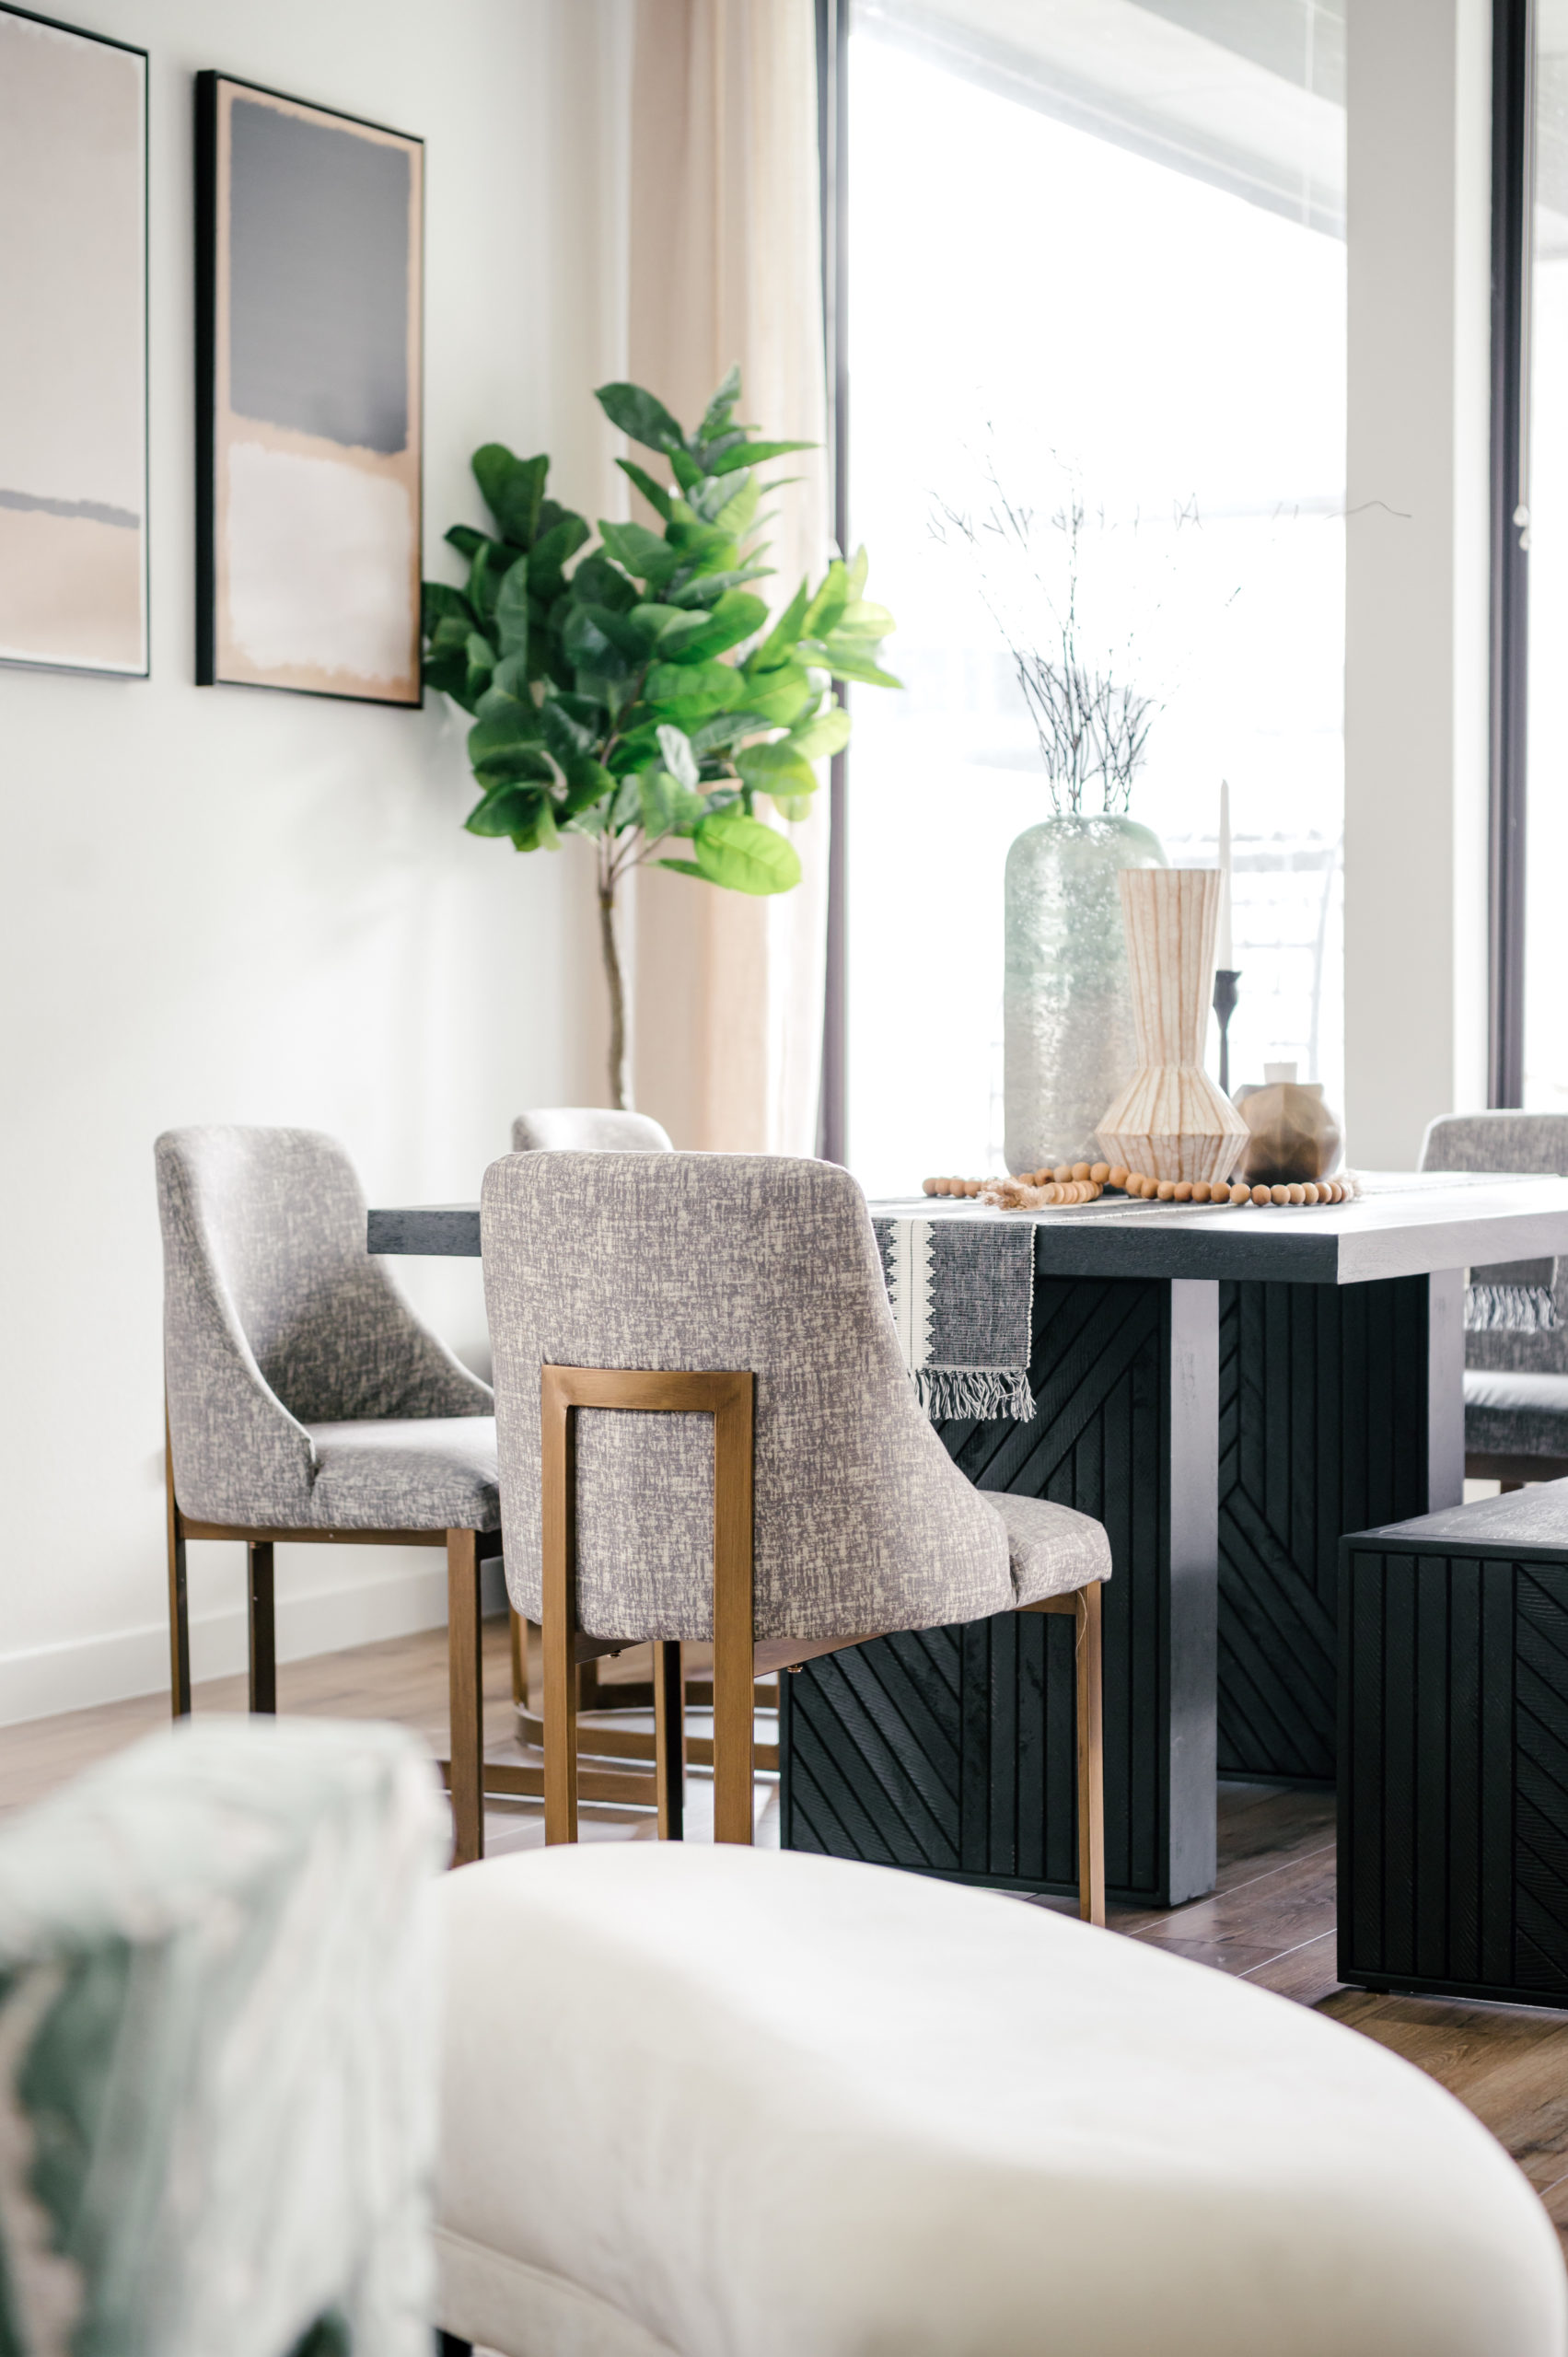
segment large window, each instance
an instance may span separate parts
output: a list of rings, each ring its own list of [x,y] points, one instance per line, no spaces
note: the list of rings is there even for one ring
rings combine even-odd
[[[855,691],[847,865],[849,1160],[871,1193],[906,1192],[929,1172],[1001,1168],[1003,866],[1009,841],[1051,808],[1022,693],[951,513],[981,524],[1001,491],[1042,528],[1076,495],[1085,509],[1081,573],[1096,631],[1156,705],[1132,807],[1179,865],[1214,861],[1222,778],[1231,785],[1239,1004],[1232,1028],[1232,1081],[1261,1078],[1264,1061],[1291,1059],[1342,1101],[1341,899],[1344,371],[1343,9],[1303,0],[856,0],[850,38],[848,227],[849,506],[852,538],[871,550],[871,593],[897,614],[888,656],[904,691]]]
[[[1526,863],[1524,1103],[1533,1109],[1568,1111],[1568,927],[1562,920],[1562,885],[1568,871],[1568,668],[1562,650],[1568,642],[1568,0],[1535,0],[1533,266],[1528,275],[1528,463],[1524,485],[1529,576]]]

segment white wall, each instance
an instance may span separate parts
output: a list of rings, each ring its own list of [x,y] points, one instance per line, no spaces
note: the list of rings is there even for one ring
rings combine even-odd
[[[1486,1103],[1486,1000],[1490,107],[1489,0],[1353,0],[1348,24],[1348,348],[1345,970],[1347,1132],[1353,1162],[1368,1168],[1412,1167],[1429,1119]]]
[[[424,136],[427,143],[425,567],[442,569],[444,526],[482,514],[466,459],[486,438],[552,451],[560,493],[597,515],[609,498],[609,439],[589,389],[616,367],[618,180],[608,112],[622,84],[628,0],[82,0],[67,16],[150,51],[152,679],[128,683],[0,668],[0,957],[4,961],[6,1151],[1,1156],[0,1721],[157,1689],[167,1678],[161,1481],[160,1273],[150,1145],[165,1125],[206,1121],[317,1124],[348,1142],[373,1201],[471,1198],[520,1105],[599,1098],[603,1017],[587,864],[572,852],[525,857],[461,831],[470,799],[460,717],[436,703],[417,714],[193,683],[192,75],[209,66]],[[439,1557],[412,1550],[299,1549],[279,1552],[280,1643],[285,1657],[438,1621],[445,1609]],[[196,1675],[241,1665],[240,1549],[192,1549]],[[482,1364],[485,1335],[476,1265],[409,1264],[411,1288],[459,1351]]]

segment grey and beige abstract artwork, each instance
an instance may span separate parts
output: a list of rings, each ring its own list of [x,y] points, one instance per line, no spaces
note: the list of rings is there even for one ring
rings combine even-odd
[[[0,660],[138,676],[147,673],[145,52],[0,6]]]
[[[209,73],[198,84],[200,531],[198,678],[404,704],[420,702],[422,143]]]

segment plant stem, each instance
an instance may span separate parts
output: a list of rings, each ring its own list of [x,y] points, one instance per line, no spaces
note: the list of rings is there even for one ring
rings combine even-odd
[[[632,1110],[626,1045],[625,995],[618,937],[617,886],[620,878],[609,861],[601,860],[598,890],[602,954],[610,1005],[609,1074],[611,1100],[616,1109]]]

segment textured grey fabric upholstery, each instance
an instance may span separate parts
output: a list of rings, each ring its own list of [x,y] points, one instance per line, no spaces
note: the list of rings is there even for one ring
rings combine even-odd
[[[1003,1520],[1007,1532],[1015,1600],[1021,1605],[1068,1593],[1110,1575],[1109,1544],[1103,1527],[1086,1515],[1053,1502],[999,1492],[981,1492]]]
[[[547,1151],[671,1152],[673,1143],[658,1122],[641,1113],[593,1108],[533,1109],[517,1116],[513,1123],[512,1146],[514,1153]]]
[[[592,1153],[514,1155],[485,1173],[482,1223],[486,1295],[494,1358],[508,1585],[517,1608],[538,1620],[540,1602],[540,1381],[543,1363],[628,1369],[751,1370],[757,1377],[755,1477],[756,1634],[807,1639],[920,1628],[986,1616],[1016,1603],[1007,1523],[954,1466],[918,1403],[902,1363],[864,1197],[847,1172],[821,1162],[742,1155],[621,1155]],[[589,1634],[624,1639],[706,1637],[712,1633],[713,1424],[709,1417],[583,1411],[576,1413],[578,1616]],[[1060,1506],[1018,1521],[1032,1594],[1109,1573],[1109,1547],[1098,1527]]]
[[[366,1253],[366,1202],[348,1156],[332,1138],[301,1130],[215,1127],[167,1132],[155,1147],[165,1267],[165,1363],[176,1492],[181,1510],[193,1519],[286,1527],[494,1527],[497,1518],[491,1394],[412,1314],[380,1261]],[[415,1421],[434,1420],[428,1467],[414,1470]],[[469,1423],[470,1439],[459,1446],[451,1421]],[[383,1428],[367,1443],[366,1426]]]
[[[1439,1118],[1428,1126],[1419,1167],[1424,1170],[1485,1171],[1568,1174],[1568,1116],[1504,1109]],[[1497,1330],[1467,1332],[1465,1356],[1469,1369],[1568,1375],[1568,1260],[1559,1259],[1552,1277],[1543,1264],[1535,1280],[1551,1285],[1557,1319],[1556,1328],[1534,1334]],[[1467,1406],[1467,1448],[1475,1453],[1493,1452],[1493,1445],[1472,1436]]]
[[[1538,1457],[1568,1459],[1568,1375],[1467,1369],[1465,1376],[1465,1434],[1467,1453],[1475,1456]]]
[[[325,1422],[307,1427],[317,1453],[318,1469],[312,1494],[312,1522],[332,1528],[495,1529],[499,1521],[498,1464],[494,1417],[464,1417]]]

